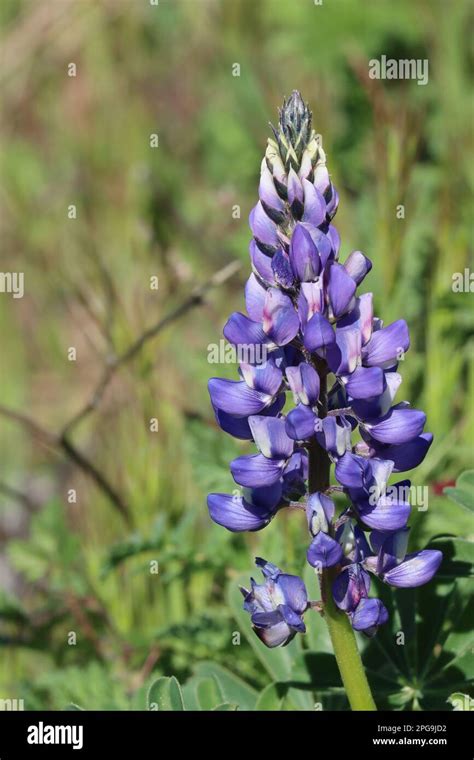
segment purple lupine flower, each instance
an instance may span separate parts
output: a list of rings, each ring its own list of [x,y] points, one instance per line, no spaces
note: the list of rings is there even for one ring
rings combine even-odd
[[[256,558],[255,563],[262,571],[265,581],[259,585],[251,578],[251,589],[240,588],[244,598],[244,609],[250,613],[254,630],[262,641],[270,648],[288,644],[294,637],[297,632],[304,633],[306,628],[302,617],[308,606],[308,599],[305,585],[300,577],[284,573],[274,565],[260,558]]]
[[[409,329],[403,318],[386,325],[374,314],[372,293],[357,293],[373,263],[358,249],[340,261],[341,238],[332,222],[340,200],[327,168],[321,137],[312,129],[312,113],[296,90],[284,103],[261,165],[258,199],[248,218],[253,237],[249,249],[252,271],[245,286],[245,313],[235,311],[224,326],[224,335],[232,346],[250,348],[264,360],[239,363],[240,380],[212,378],[208,386],[217,422],[226,433],[255,444],[258,453],[245,453],[230,462],[231,475],[242,490],[229,494],[209,494],[208,505],[212,520],[232,531],[255,531],[266,527],[280,510],[288,505],[305,510],[311,538],[306,559],[320,573],[332,568],[334,602],[356,629],[370,636],[387,620],[387,611],[379,600],[371,596],[371,573],[394,587],[414,587],[430,581],[441,562],[441,553],[431,550],[407,554],[410,480],[388,484],[392,474],[411,470],[423,461],[432,443],[432,434],[424,432],[425,413],[396,398],[402,381],[397,367],[410,347]],[[299,631],[305,631],[301,616],[309,604],[301,578],[286,575],[269,563],[258,560],[266,581],[243,593],[256,633],[269,647],[287,643]],[[310,493],[307,485],[309,452],[317,450],[333,464],[337,487]],[[348,502],[338,517],[332,494],[335,488]],[[333,386],[326,390],[327,377],[333,378]],[[294,406],[286,411],[287,394]]]

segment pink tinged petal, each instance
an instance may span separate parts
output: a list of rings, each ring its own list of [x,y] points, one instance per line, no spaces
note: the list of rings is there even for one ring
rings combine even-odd
[[[372,438],[382,443],[393,444],[400,444],[407,443],[421,434],[426,421],[426,416],[422,411],[410,408],[401,407],[397,404],[381,421],[373,422],[365,422],[364,426],[369,432]]]
[[[347,272],[357,284],[360,284],[372,268],[372,262],[360,251],[353,251],[348,257],[343,265]]]
[[[269,510],[263,509],[248,503],[243,498],[227,494],[214,494],[212,493],[208,495],[207,501],[210,515],[213,521],[233,532],[250,531],[254,531],[259,530],[267,525],[270,521],[273,515]]]
[[[263,364],[252,365],[245,363],[240,363],[240,370],[245,381],[249,387],[266,394],[273,396],[277,393],[281,386],[283,377],[282,372],[272,361],[268,361]]]
[[[315,187],[313,184],[306,179],[303,179],[302,183],[304,192],[304,204],[303,221],[311,224],[317,227],[325,220],[326,212],[326,204],[322,195]]]
[[[279,575],[277,583],[283,593],[287,605],[294,611],[301,614],[306,610],[308,602],[307,592],[304,582],[300,577],[282,573],[284,574]]]
[[[249,250],[251,261],[253,271],[268,285],[275,285],[275,280],[272,265],[272,258],[261,251],[253,238],[249,246]]]
[[[419,586],[429,582],[438,569],[442,559],[442,553],[437,550],[424,550],[407,556],[405,561],[395,567],[384,574],[383,580],[393,586],[402,588]]]
[[[250,227],[255,238],[266,246],[276,249],[279,247],[279,241],[277,233],[277,228],[275,224],[268,216],[265,212],[261,203],[259,202],[250,213],[249,220]]]
[[[317,402],[319,398],[320,384],[319,376],[315,369],[309,363],[303,362],[296,367],[287,367],[286,372],[286,376],[291,389],[295,395],[296,401],[309,406],[314,406]]]
[[[323,195],[328,188],[330,184],[330,180],[328,171],[326,165],[320,165],[315,168],[314,173],[314,178],[313,183],[316,189]]]
[[[303,225],[298,223],[295,227],[291,238],[290,247],[290,261],[295,276],[301,282],[310,281],[315,279],[321,270],[321,263],[317,247],[309,231]]]
[[[351,425],[342,417],[340,423],[334,416],[323,418],[319,423],[320,427],[316,432],[316,437],[319,444],[323,448],[333,457],[342,457],[346,451],[350,450],[351,446]]]
[[[303,404],[299,404],[296,408],[292,409],[288,414],[286,418],[286,431],[288,436],[295,441],[303,441],[309,439],[314,435],[317,416],[309,407]]]
[[[337,375],[345,375],[350,374],[355,371],[360,359],[361,349],[361,335],[359,330],[345,328],[341,330],[337,329],[335,334],[336,342],[327,349],[327,361],[332,371]]]
[[[273,401],[272,395],[260,392],[249,387],[245,381],[235,381],[217,378],[211,378],[208,383],[209,392],[213,406],[227,413],[242,417],[257,414],[261,411]]]
[[[266,457],[270,459],[278,459],[285,460],[289,458],[293,452],[294,446],[294,442],[288,437],[285,427],[285,419],[265,416],[250,416],[249,423],[253,436],[255,442],[260,452]]]
[[[340,563],[343,558],[343,553],[342,548],[338,542],[328,535],[320,531],[313,539],[307,552],[307,559],[310,565],[320,569],[334,566]]]
[[[293,168],[291,168],[288,175],[288,184],[287,188],[288,196],[288,201],[291,207],[293,214],[298,218],[300,218],[303,211],[303,207],[304,193],[302,184]]]
[[[266,289],[261,285],[256,276],[252,273],[247,281],[245,288],[245,298],[247,313],[251,319],[257,322],[261,322],[263,318],[263,312],[266,294]]]
[[[373,314],[373,297],[372,293],[366,293],[355,300],[355,307],[338,321],[338,329],[347,328],[358,329],[361,333],[362,347],[369,341],[372,334]]]
[[[366,399],[376,396],[380,396],[383,392],[385,383],[383,370],[377,367],[366,368],[357,366],[353,373],[347,377],[344,384],[347,392],[351,398],[360,399]]]
[[[285,462],[283,461],[269,459],[261,454],[237,457],[230,464],[231,472],[235,481],[240,485],[251,488],[255,488],[263,486],[269,486],[277,482],[281,477]]]
[[[302,282],[298,299],[298,313],[302,327],[308,322],[315,313],[322,313],[324,309],[324,295],[322,278],[320,277],[314,282]]]
[[[331,325],[325,317],[319,313],[315,313],[307,323],[304,333],[304,345],[311,352],[328,347],[335,343],[336,338],[335,333]]]
[[[336,319],[342,316],[351,306],[356,288],[356,284],[341,264],[334,263],[329,267],[327,293],[328,291],[328,298],[332,313]]]
[[[374,366],[387,367],[391,366],[403,357],[404,352],[408,350],[410,343],[408,328],[405,320],[399,320],[387,326],[374,332],[369,343],[363,349],[362,355],[364,364],[368,366]]]
[[[263,315],[263,330],[274,343],[279,346],[287,345],[297,334],[300,326],[298,315],[290,298],[279,290],[275,288],[271,288],[266,292],[266,297]]]
[[[224,337],[232,344],[236,346],[245,346],[260,345],[269,342],[268,337],[264,332],[260,324],[250,319],[241,313],[235,312],[229,318],[223,330]]]

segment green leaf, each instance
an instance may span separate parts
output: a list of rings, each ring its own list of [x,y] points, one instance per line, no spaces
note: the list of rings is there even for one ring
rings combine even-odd
[[[213,711],[234,711],[238,710],[238,705],[234,703],[222,703],[213,708]]]
[[[212,710],[218,705],[222,703],[225,698],[220,689],[217,680],[213,677],[199,679],[196,685],[196,695],[200,710]]]
[[[243,680],[225,668],[212,662],[203,661],[195,666],[195,675],[206,678],[210,677],[216,679],[221,693],[225,702],[237,704],[241,710],[253,710],[257,699],[257,692]]]
[[[429,542],[429,548],[440,550],[443,554],[443,559],[436,576],[437,580],[442,579],[450,579],[454,580],[463,577],[470,577],[474,576],[474,542],[469,540],[450,536],[436,536]]]
[[[149,710],[168,711],[181,711],[185,709],[184,704],[183,697],[180,685],[176,678],[174,677],[160,677],[152,684],[149,690],[147,702]]]
[[[323,652],[333,654],[333,649],[328,627],[322,615],[315,610],[309,610],[305,615],[305,623],[307,630],[306,637],[309,649],[313,652]],[[303,577],[307,590],[309,598],[316,601],[320,598],[320,591],[318,577],[313,568],[306,562],[303,573]]]
[[[474,512],[474,470],[469,470],[464,472],[458,477],[455,487],[446,487],[443,492],[451,499],[459,505],[471,512]]]
[[[281,684],[277,683],[272,683],[263,689],[258,698],[255,707],[255,711],[278,711],[282,709],[283,702],[287,691],[287,689],[283,688]]]

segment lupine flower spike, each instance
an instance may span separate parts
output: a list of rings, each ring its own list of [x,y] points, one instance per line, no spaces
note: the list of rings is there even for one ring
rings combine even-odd
[[[259,348],[264,361],[239,364],[240,380],[210,379],[209,391],[217,422],[226,433],[255,443],[257,452],[239,457],[230,463],[231,474],[242,490],[240,498],[227,494],[209,494],[208,505],[212,520],[231,531],[257,531],[268,525],[279,511],[295,501],[305,510],[309,532],[307,561],[319,571],[333,567],[332,595],[340,615],[347,615],[354,629],[372,637],[389,614],[380,600],[371,596],[371,576],[398,588],[419,586],[431,580],[441,561],[441,552],[430,550],[407,554],[410,508],[406,495],[411,481],[402,480],[387,488],[390,475],[413,469],[422,462],[431,444],[433,435],[424,432],[425,413],[396,398],[402,380],[397,367],[410,346],[408,327],[402,318],[386,326],[373,312],[373,294],[356,292],[373,265],[361,251],[353,251],[340,263],[340,238],[333,221],[340,201],[327,168],[321,137],[312,128],[312,113],[296,90],[284,103],[261,165],[259,200],[250,214],[251,239],[249,250],[252,271],[245,286],[246,313],[232,313],[224,328],[224,336],[233,346]],[[258,558],[265,582],[241,590],[255,631],[268,648],[286,644],[298,633],[305,633],[304,614],[311,607],[303,581]],[[308,454],[316,448],[335,465],[334,476],[348,503],[338,516],[329,488],[308,492]],[[293,409],[283,413],[287,394],[293,399]]]

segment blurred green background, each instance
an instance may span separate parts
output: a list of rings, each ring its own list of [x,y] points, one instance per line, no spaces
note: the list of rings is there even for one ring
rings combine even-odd
[[[387,322],[405,316],[412,334],[412,347],[403,366],[403,397],[425,410],[436,442],[412,478],[415,485],[429,486],[429,509],[412,515],[413,550],[437,533],[474,534],[472,518],[443,496],[442,489],[473,463],[473,295],[452,292],[452,274],[470,266],[472,176],[472,10],[469,2],[434,0],[323,0],[164,0],[75,0],[2,0],[2,117],[1,270],[25,272],[25,298],[0,295],[1,406],[23,413],[55,435],[88,399],[109,356],[120,354],[142,333],[186,299],[194,288],[232,260],[242,261],[242,270],[180,319],[172,322],[115,376],[97,409],[73,433],[74,444],[102,471],[130,509],[128,524],[100,488],[55,445],[3,414],[0,429],[0,697],[22,697],[29,709],[60,709],[71,701],[92,709],[143,708],[142,692],[152,675],[189,676],[199,661],[213,659],[262,688],[269,679],[248,643],[231,644],[236,624],[225,597],[226,585],[242,572],[249,573],[256,553],[300,573],[307,541],[304,526],[294,515],[280,515],[263,533],[237,537],[210,523],[205,503],[208,490],[233,490],[227,463],[247,447],[216,429],[205,386],[209,375],[236,376],[236,366],[208,364],[208,345],[219,341],[227,314],[243,308],[243,284],[248,274],[248,213],[256,200],[260,163],[269,129],[284,96],[297,87],[311,106],[341,199],[336,223],[342,237],[342,259],[358,247],[375,263],[366,284],[374,293],[377,313]],[[370,80],[367,60],[381,57],[429,59],[429,83]],[[149,432],[149,418],[158,418],[159,432]],[[159,276],[159,291],[150,290],[150,276]],[[68,489],[77,489],[77,503],[68,503]],[[160,147],[150,148],[150,135],[157,133]],[[77,206],[77,219],[67,218],[70,204]],[[67,360],[70,346],[77,349],[77,361]],[[405,206],[405,219],[397,218],[397,205]],[[77,76],[68,76],[68,64],[76,64]],[[240,63],[240,77],[232,76],[233,64]],[[149,572],[156,559],[160,573]],[[241,219],[231,213],[237,203]]]

